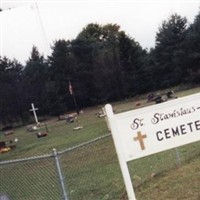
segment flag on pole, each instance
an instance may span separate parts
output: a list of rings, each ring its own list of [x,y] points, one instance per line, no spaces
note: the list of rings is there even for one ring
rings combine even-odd
[[[73,92],[73,91],[71,83],[69,80],[69,92],[72,96]]]

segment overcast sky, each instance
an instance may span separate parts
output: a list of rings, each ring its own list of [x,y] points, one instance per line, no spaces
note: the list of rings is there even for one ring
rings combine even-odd
[[[191,24],[198,13],[200,9],[200,0],[175,0],[171,1],[163,0],[156,1],[150,0],[123,0],[82,0],[44,1],[46,0],[35,1],[1,0],[0,6],[3,10],[0,14],[0,50],[1,56],[6,56],[11,59],[15,58],[24,64],[24,61],[28,59],[33,45],[38,46],[39,52],[45,56],[49,55],[51,51],[50,46],[55,40],[62,39],[68,40],[75,39],[78,33],[89,23],[97,23],[103,25],[109,23],[116,23],[131,37],[135,39],[144,48],[154,47],[156,33],[163,20],[167,20],[171,14],[176,13],[180,14],[182,16],[186,16]]]

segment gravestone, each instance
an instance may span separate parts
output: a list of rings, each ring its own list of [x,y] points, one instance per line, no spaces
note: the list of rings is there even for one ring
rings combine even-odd
[[[15,132],[13,130],[9,130],[4,132],[4,136],[8,136],[13,134]]]
[[[65,117],[67,125],[69,123],[73,123],[75,121],[75,117],[72,113],[72,115],[68,115]]]
[[[77,117],[75,117],[75,121],[77,125],[77,126],[72,129],[75,131],[79,130],[83,128],[84,127],[80,125],[80,122]]]
[[[100,111],[100,113],[99,111],[97,115],[98,117],[99,118],[105,117],[106,113],[105,115],[104,111]]]
[[[28,132],[29,130],[30,132],[38,130],[38,127],[34,125],[29,125],[26,127]]]
[[[37,109],[38,111],[38,108],[35,108],[33,103],[31,103],[31,106],[33,108],[29,110],[33,112],[36,124],[38,125],[39,123],[36,112]]]
[[[174,98],[174,91],[172,89],[170,92],[169,90],[166,94],[168,98]]]
[[[46,132],[38,132],[37,134],[36,132],[37,138],[39,138],[45,137],[49,134]]]

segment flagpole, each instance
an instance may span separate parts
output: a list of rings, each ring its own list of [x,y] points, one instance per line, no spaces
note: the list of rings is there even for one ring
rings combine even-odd
[[[74,103],[77,114],[79,114],[79,111],[77,103],[75,96],[75,94],[72,88],[71,82],[69,80],[69,91],[73,98]]]
[[[76,110],[77,114],[79,114],[79,110],[78,107],[74,93],[74,91],[72,94],[74,103]]]

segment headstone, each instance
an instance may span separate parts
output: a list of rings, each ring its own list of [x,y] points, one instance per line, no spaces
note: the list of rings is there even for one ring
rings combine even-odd
[[[171,90],[166,93],[166,94],[168,98],[173,98],[174,96],[174,92],[175,91]]]
[[[75,119],[77,126],[72,129],[76,131],[77,130],[83,129],[82,128],[84,127],[80,125],[79,122],[78,118],[76,116]]]
[[[157,96],[155,99],[156,104],[165,102],[166,100],[167,102],[167,96],[165,95],[161,95],[163,96]]]
[[[0,141],[0,152],[3,153],[4,153],[12,149],[16,148],[16,144],[15,144],[18,140],[16,142],[16,138],[14,141],[10,140],[6,141]]]
[[[98,119],[99,118],[105,117],[106,114],[102,111],[99,111],[101,112],[98,112],[97,117],[98,115]]]
[[[65,117],[66,121],[66,123],[73,123],[75,120],[75,116],[72,114],[70,114]]]
[[[35,108],[33,103],[31,103],[32,110],[31,108],[30,111],[32,111],[34,115],[35,121],[37,125],[39,124],[36,112],[37,109],[38,111],[38,108]]]
[[[12,130],[8,130],[10,131],[5,131],[4,134],[4,136],[7,136],[13,134],[15,132]]]
[[[83,126],[82,126],[78,126],[72,129],[76,131],[77,130],[79,130],[83,128]]]
[[[13,149],[16,148],[16,144],[15,144],[18,140],[16,142],[16,138],[13,142],[12,140],[6,142],[6,147],[11,148],[9,149]]]
[[[37,138],[45,137],[49,134],[46,132],[38,132],[37,134],[36,132]]]
[[[38,130],[38,127],[34,125],[29,125],[26,127],[28,132],[29,130],[30,132]]]
[[[11,150],[11,148],[9,147],[5,147],[0,149],[0,153],[5,153]]]
[[[65,117],[67,116],[63,115],[59,115],[59,120],[65,120]]]

